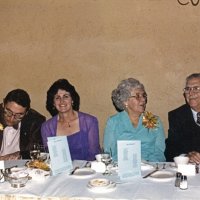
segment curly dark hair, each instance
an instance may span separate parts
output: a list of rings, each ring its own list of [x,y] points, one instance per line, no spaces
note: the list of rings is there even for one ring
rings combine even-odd
[[[51,85],[51,86],[47,92],[46,108],[52,116],[54,116],[59,113],[58,112],[54,105],[54,98],[57,93],[59,89],[64,90],[70,93],[71,96],[73,101],[73,105],[72,106],[74,110],[78,111],[79,109],[80,103],[80,99],[79,95],[75,89],[75,87],[69,83],[69,81],[65,79],[60,79],[56,81]]]

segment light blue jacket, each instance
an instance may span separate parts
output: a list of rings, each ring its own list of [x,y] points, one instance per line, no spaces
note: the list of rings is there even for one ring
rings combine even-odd
[[[127,112],[126,111],[122,111],[110,117],[107,121],[107,122],[104,134],[104,148],[105,152],[112,152],[113,160],[117,160],[117,141],[120,140],[140,140],[141,142],[141,159],[144,160],[152,162],[161,162],[165,161],[164,151],[165,149],[165,136],[163,126],[161,121],[159,117],[158,118],[158,126],[155,128],[151,129],[145,128],[143,124],[142,126],[142,121],[143,115],[140,116],[139,122],[137,127],[135,128],[132,124],[129,117]]]

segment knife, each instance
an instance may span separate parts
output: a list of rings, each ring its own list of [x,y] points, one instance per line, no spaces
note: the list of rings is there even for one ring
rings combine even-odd
[[[70,174],[71,175],[73,175],[78,168],[79,170],[79,167],[77,165],[72,171]]]
[[[142,177],[145,178],[146,178],[158,171],[160,169],[155,169],[155,170],[151,172],[144,176]]]

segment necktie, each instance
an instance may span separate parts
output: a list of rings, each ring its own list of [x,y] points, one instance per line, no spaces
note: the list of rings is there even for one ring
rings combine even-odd
[[[200,126],[200,112],[198,112],[197,115],[197,122]]]

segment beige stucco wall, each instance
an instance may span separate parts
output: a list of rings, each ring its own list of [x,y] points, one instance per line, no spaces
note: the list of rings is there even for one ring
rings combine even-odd
[[[50,117],[45,108],[46,92],[52,82],[60,78],[66,78],[75,85],[81,97],[81,110],[97,116],[99,120],[101,141],[103,136],[103,131],[107,117],[115,112],[110,97],[111,92],[122,78],[135,77],[145,84],[149,98],[147,109],[160,116],[163,122],[167,134],[168,125],[167,118],[167,112],[183,103],[182,90],[185,78],[188,74],[200,71],[200,39],[200,5],[194,6],[189,2],[187,6],[182,6],[175,0],[0,0],[0,63],[1,75],[0,82],[1,86],[0,99],[4,97],[9,90],[20,87],[25,89],[29,92],[32,99],[32,107],[36,109],[48,117]]]

